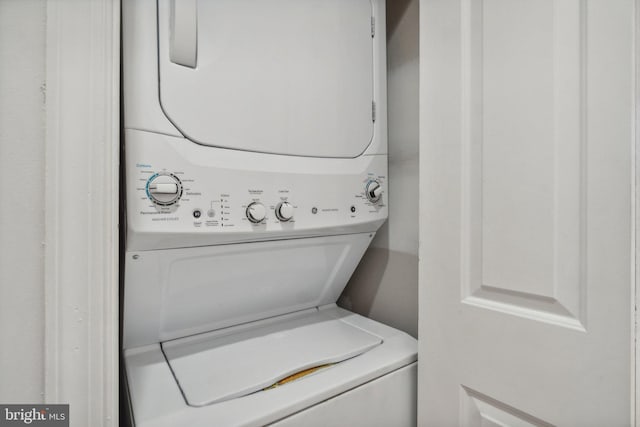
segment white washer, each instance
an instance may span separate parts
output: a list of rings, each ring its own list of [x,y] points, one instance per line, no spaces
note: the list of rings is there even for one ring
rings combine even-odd
[[[123,325],[123,352],[131,420],[137,426],[257,426],[271,424],[281,426],[410,426],[416,424],[416,341],[407,334],[337,307],[335,303],[378,228],[387,219],[386,55],[384,0],[133,0],[123,2],[123,69],[125,129],[126,237]]]

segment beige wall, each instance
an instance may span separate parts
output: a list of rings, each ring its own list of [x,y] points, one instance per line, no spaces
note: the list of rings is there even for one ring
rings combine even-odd
[[[389,220],[378,233],[339,300],[341,306],[403,330],[417,337],[418,313],[418,125],[419,53],[418,0],[387,0],[388,75],[389,195]]]
[[[45,25],[46,13],[44,0],[1,0],[0,5],[0,97],[0,190],[3,196],[0,205],[0,402],[7,403],[42,402],[44,389],[44,261],[44,140]]]

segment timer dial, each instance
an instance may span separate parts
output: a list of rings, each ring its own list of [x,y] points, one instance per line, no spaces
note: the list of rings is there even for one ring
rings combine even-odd
[[[147,194],[150,200],[154,203],[161,206],[169,206],[177,203],[182,195],[182,185],[180,180],[175,175],[168,173],[159,173],[150,178],[147,183]]]
[[[367,182],[366,191],[366,198],[373,203],[377,203],[381,199],[382,193],[382,186],[379,181],[375,180]]]
[[[280,202],[276,207],[275,212],[277,217],[280,221],[285,222],[290,221],[293,217],[294,213],[294,209],[293,205],[287,202]]]
[[[246,213],[247,219],[253,223],[259,223],[263,221],[266,217],[266,209],[262,203],[257,202],[253,202],[247,206]]]

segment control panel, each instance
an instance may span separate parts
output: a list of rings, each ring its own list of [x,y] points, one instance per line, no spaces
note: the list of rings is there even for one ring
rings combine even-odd
[[[385,155],[362,156],[354,159],[304,158],[260,154],[204,147],[191,143],[179,143],[180,139],[153,135],[154,138],[167,138],[167,142],[160,144],[142,138],[137,144],[128,137],[127,178],[127,212],[129,249],[141,250],[308,236],[375,231],[387,218],[387,167]],[[134,157],[138,152],[145,154]]]

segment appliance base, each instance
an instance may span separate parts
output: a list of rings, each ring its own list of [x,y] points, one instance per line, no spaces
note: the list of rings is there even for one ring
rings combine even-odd
[[[274,425],[283,427],[296,425],[315,426],[347,425],[352,426],[414,426],[416,419],[416,377],[417,341],[405,333],[332,305],[318,307],[316,314],[310,314],[306,321],[312,326],[317,313],[337,319],[380,339],[380,344],[361,354],[283,385],[212,404],[198,407],[187,404],[180,384],[170,366],[161,343],[125,350],[124,358],[130,402],[134,420],[131,424],[140,427],[172,427],[177,425],[202,426],[220,425],[229,426],[255,426]],[[247,335],[278,319],[269,319],[214,332],[219,336],[228,337],[232,348],[240,342],[233,337]],[[243,356],[233,352],[235,356],[228,366],[260,365],[261,354],[250,352]],[[284,341],[280,346],[284,358],[290,348]],[[310,343],[315,337],[309,334]],[[211,363],[221,364],[222,359]],[[308,327],[303,325],[298,327],[303,330]],[[203,382],[206,376],[203,371]]]

